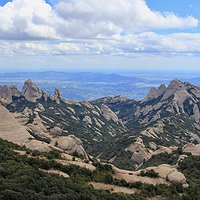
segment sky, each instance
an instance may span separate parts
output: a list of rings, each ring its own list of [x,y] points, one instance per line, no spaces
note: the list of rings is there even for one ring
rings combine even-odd
[[[58,71],[106,71],[114,72],[121,71],[146,70],[193,71],[200,70],[200,1],[194,0],[96,0],[13,0],[9,1],[5,0],[0,0],[0,72],[35,71],[57,70]]]

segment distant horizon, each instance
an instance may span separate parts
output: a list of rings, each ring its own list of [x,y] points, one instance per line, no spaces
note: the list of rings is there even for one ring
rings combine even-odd
[[[200,76],[200,69],[198,70],[167,70],[165,69],[161,70],[153,69],[149,70],[141,69],[134,69],[132,70],[29,70],[31,71],[19,70],[16,71],[14,70],[0,71],[0,74],[6,74],[25,73],[47,73],[51,72],[60,73],[92,73],[109,74],[126,75],[132,76],[133,74],[130,73],[142,74],[151,75],[163,74],[163,76],[168,75],[178,75],[176,74],[182,75],[193,76],[191,75]]]

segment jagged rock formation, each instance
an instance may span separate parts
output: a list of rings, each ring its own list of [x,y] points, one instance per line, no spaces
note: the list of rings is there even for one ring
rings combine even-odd
[[[139,166],[154,155],[159,154],[164,152],[171,153],[177,149],[173,147],[182,146],[188,143],[200,143],[200,136],[199,132],[200,124],[200,88],[189,83],[184,83],[178,80],[172,81],[168,86],[162,85],[157,88],[151,89],[148,96],[142,101],[134,101],[121,96],[115,97],[105,97],[91,102],[87,101],[78,102],[74,101],[69,101],[62,98],[62,94],[59,89],[55,89],[54,95],[47,94],[39,88],[30,80],[27,80],[20,95],[17,91],[17,98],[13,98],[13,101],[7,105],[8,109],[13,112],[17,120],[31,132],[32,136],[44,142],[52,144],[58,140],[61,146],[64,144],[62,148],[68,151],[67,143],[68,139],[59,137],[67,137],[72,134],[83,141],[79,152],[83,155],[82,147],[84,146],[89,153],[100,158],[106,159],[114,161],[119,160],[125,156],[133,163],[132,166]]]
[[[57,87],[54,91],[54,96],[58,98],[61,98],[62,97],[62,93]]]
[[[3,86],[0,85],[0,98],[2,98],[3,103],[4,103],[8,104],[12,102],[12,98],[13,96],[18,97],[20,96],[20,92],[17,87],[17,86],[14,85],[10,86],[5,85]]]
[[[147,123],[155,121],[161,118],[161,114],[162,115],[164,111],[170,113],[183,114],[191,118],[199,125],[200,123],[200,110],[199,106],[200,94],[200,88],[189,83],[184,83],[178,80],[174,80],[172,81],[171,81],[168,87],[161,85],[158,89],[154,88],[150,90],[149,95],[139,104],[135,113],[135,116],[143,119],[139,122],[142,123]]]
[[[36,102],[36,100],[41,98],[43,93],[42,90],[39,89],[31,80],[27,80],[24,85],[22,91],[22,96],[24,96],[26,100],[33,102]]]

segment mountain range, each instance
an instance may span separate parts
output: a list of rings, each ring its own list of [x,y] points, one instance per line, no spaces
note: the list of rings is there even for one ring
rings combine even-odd
[[[122,96],[110,97],[106,97],[90,101],[85,100],[79,101],[68,100],[62,97],[62,93],[57,87],[52,96],[40,88],[30,79],[25,82],[21,91],[14,85],[8,85],[0,86],[0,138],[35,151],[44,152],[58,151],[63,154],[66,158],[70,155],[79,157],[83,161],[78,163],[92,169],[91,162],[95,160],[112,165],[115,172],[115,176],[128,180],[136,176],[138,180],[142,181],[138,176],[139,170],[146,168],[148,169],[145,173],[151,173],[148,170],[152,170],[162,179],[152,179],[155,183],[176,182],[180,183],[187,188],[188,184],[184,175],[180,172],[178,172],[180,159],[184,159],[187,155],[200,156],[200,87],[194,85],[190,83],[177,80],[173,80],[167,86],[162,84],[157,88],[152,88],[144,99],[140,101],[133,100]],[[165,170],[170,172],[163,176]],[[125,169],[123,172],[118,168]],[[168,165],[173,162],[172,166]]]

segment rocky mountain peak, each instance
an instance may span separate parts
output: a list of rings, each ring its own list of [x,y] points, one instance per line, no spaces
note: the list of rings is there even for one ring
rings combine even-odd
[[[37,87],[32,81],[32,79],[31,81],[30,79],[26,81],[23,87],[21,95],[22,94],[26,99],[27,100],[32,102],[36,102],[36,100],[41,98],[42,96],[42,92],[43,94],[42,90],[39,90],[41,89]]]
[[[167,112],[169,112],[179,114],[183,114],[194,119],[197,124],[200,124],[200,106],[199,102],[200,98],[200,88],[189,83],[186,83],[176,79],[177,80],[172,80],[168,86],[167,87],[164,85],[160,85],[159,88],[152,88],[147,96],[139,105],[137,110],[135,114],[138,118],[140,115],[143,119],[142,122],[145,123],[151,122],[159,119],[162,113],[166,111]]]

